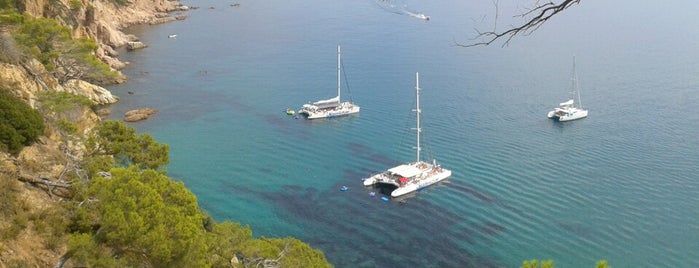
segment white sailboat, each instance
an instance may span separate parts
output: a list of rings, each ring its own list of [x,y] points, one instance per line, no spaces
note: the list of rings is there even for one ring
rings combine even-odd
[[[312,103],[304,104],[298,112],[310,119],[327,118],[347,115],[357,113],[360,111],[360,107],[357,105],[350,102],[341,102],[341,79],[340,81],[341,73],[341,53],[340,46],[338,46],[337,89],[337,96],[326,100],[320,100]]]
[[[583,109],[581,102],[580,95],[577,83],[577,75],[575,65],[575,58],[574,56],[573,68],[572,81],[571,94],[571,98],[567,101],[560,103],[559,106],[548,112],[547,116],[551,119],[556,119],[561,122],[573,120],[587,117],[588,113],[588,110]],[[577,96],[577,105],[575,100]]]
[[[420,155],[420,135],[421,131],[420,122],[420,116],[421,112],[420,108],[419,95],[420,90],[419,85],[419,74],[416,72],[416,96],[417,102],[415,112],[416,110],[417,123],[416,132],[417,136],[416,161],[411,163],[399,165],[381,173],[373,175],[371,177],[364,179],[364,186],[370,186],[376,184],[390,184],[398,187],[390,193],[392,197],[398,197],[428,186],[450,177],[452,173],[451,171],[443,168],[433,160],[432,163],[422,161]]]

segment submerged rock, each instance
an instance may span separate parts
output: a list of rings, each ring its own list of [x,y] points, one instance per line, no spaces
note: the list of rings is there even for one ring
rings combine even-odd
[[[148,119],[151,115],[155,114],[159,111],[154,109],[148,108],[143,108],[139,109],[131,110],[125,113],[125,116],[124,121],[129,122],[133,122],[140,121]]]

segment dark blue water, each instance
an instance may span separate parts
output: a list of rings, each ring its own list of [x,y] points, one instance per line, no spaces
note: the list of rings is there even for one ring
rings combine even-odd
[[[492,29],[493,3],[393,1],[411,11],[432,16],[428,22],[386,10],[373,1],[242,1],[238,9],[226,1],[191,1],[184,4],[202,7],[187,13],[187,21],[130,29],[150,46],[140,51],[122,53],[122,59],[130,62],[128,84],[109,88],[122,99],[112,107],[116,119],[126,110],[146,106],[160,110],[152,119],[132,125],[171,146],[170,176],[183,181],[197,195],[200,205],[218,220],[228,219],[250,225],[256,236],[276,237],[295,236],[324,251],[329,261],[338,267],[518,267],[524,259],[554,259],[557,267],[593,267],[597,260],[607,259],[613,267],[699,267],[699,26],[699,3],[683,3],[683,9],[664,3],[623,4],[585,1],[551,20],[532,35],[514,38],[509,46],[462,48],[454,42],[470,43],[475,28]],[[381,201],[361,185],[361,178],[413,159],[414,73],[420,71],[425,152],[453,171],[451,179],[402,200]],[[285,115],[285,107],[297,108],[309,101],[332,97],[336,89],[336,46],[341,44],[349,88],[343,87],[343,99],[351,98],[363,108],[359,115],[329,120],[307,121]],[[590,118],[561,124],[546,119],[547,111],[567,98],[574,55],[576,60],[583,105],[590,110]],[[501,3],[499,28],[523,8],[511,3]],[[340,193],[343,184],[351,189]]]

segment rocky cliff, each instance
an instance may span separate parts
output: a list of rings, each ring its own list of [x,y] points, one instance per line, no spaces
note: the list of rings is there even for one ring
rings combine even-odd
[[[96,55],[113,68],[119,70],[126,65],[117,59],[118,53],[113,49],[123,46],[128,42],[138,40],[135,36],[125,34],[122,30],[132,25],[139,24],[148,24],[159,23],[174,20],[173,11],[187,10],[188,8],[181,5],[178,1],[160,0],[133,0],[129,1],[89,0],[81,0],[78,8],[75,1],[68,0],[27,0],[25,12],[36,17],[47,17],[56,19],[73,28],[73,37],[88,37],[96,40],[99,45]],[[119,2],[129,3],[121,6]]]
[[[25,64],[17,65],[4,63],[0,63],[0,86],[9,89],[16,95],[28,102],[32,107],[36,108],[35,104],[39,93],[44,90],[63,91],[78,95],[84,96],[91,100],[96,104],[101,105],[114,103],[118,101],[118,97],[113,95],[103,87],[79,80],[70,80],[62,85],[58,83],[57,79],[47,72],[43,65],[36,60],[32,60]]]
[[[82,154],[84,148],[81,139],[100,122],[100,118],[88,107],[79,107],[60,115],[44,114],[47,130],[37,143],[24,148],[17,156],[0,152],[0,183],[25,204],[20,207],[25,215],[45,215],[47,211],[58,211],[61,207],[62,198],[56,195],[60,185],[67,183],[62,181],[61,176]],[[99,47],[95,55],[115,69],[123,68],[125,64],[118,60],[115,49],[137,38],[121,31],[130,25],[146,23],[150,24],[168,21],[172,11],[185,9],[177,1],[157,0],[131,0],[128,6],[118,6],[115,1],[91,0],[79,0],[81,6],[77,8],[75,0],[25,0],[23,12],[38,17],[46,17],[56,19],[72,27],[74,37],[88,37],[96,40]],[[0,63],[0,87],[7,89],[28,103],[34,108],[40,107],[39,93],[43,91],[63,91],[89,98],[93,103],[101,105],[117,102],[118,98],[103,87],[79,80],[70,80],[62,84],[35,59],[19,64]],[[4,239],[11,228],[7,227],[17,224],[18,219],[25,219],[16,215],[11,217],[0,216],[0,233],[3,239],[0,244],[0,268],[9,267],[52,267],[66,248],[64,240],[52,240],[43,231],[42,227],[34,226],[34,219],[22,220],[24,228],[17,234],[17,238],[9,240]],[[76,130],[73,137],[67,137],[55,123],[60,120],[67,120],[75,124]],[[0,26],[0,34],[7,34]]]

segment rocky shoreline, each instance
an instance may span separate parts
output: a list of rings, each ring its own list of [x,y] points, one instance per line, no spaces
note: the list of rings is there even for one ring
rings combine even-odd
[[[127,34],[123,31],[130,26],[142,24],[160,24],[185,19],[183,12],[188,11],[189,7],[182,5],[179,1],[159,0],[152,1],[144,0],[133,0],[126,6],[117,6],[114,1],[98,0],[83,4],[80,10],[75,11],[77,26],[73,26],[73,38],[91,38],[97,43],[98,47],[95,53],[98,59],[106,63],[113,69],[118,71],[126,67],[127,63],[123,62],[117,58],[119,54],[115,49],[125,46],[131,42],[137,42],[139,38],[135,35]],[[25,100],[34,108],[39,92],[47,90],[68,92],[77,95],[85,96],[98,105],[105,105],[117,102],[119,98],[113,95],[104,87],[79,80],[71,80],[62,84],[46,70],[43,65],[34,59],[27,63],[18,65],[5,63],[0,63],[0,85],[11,85],[10,89],[17,96]],[[46,2],[39,0],[29,0],[26,4],[26,13],[36,17],[46,17]],[[127,82],[127,77],[121,73],[120,77],[109,83],[123,83]],[[70,0],[58,0],[66,6],[70,6]],[[0,34],[10,34],[1,31]]]

